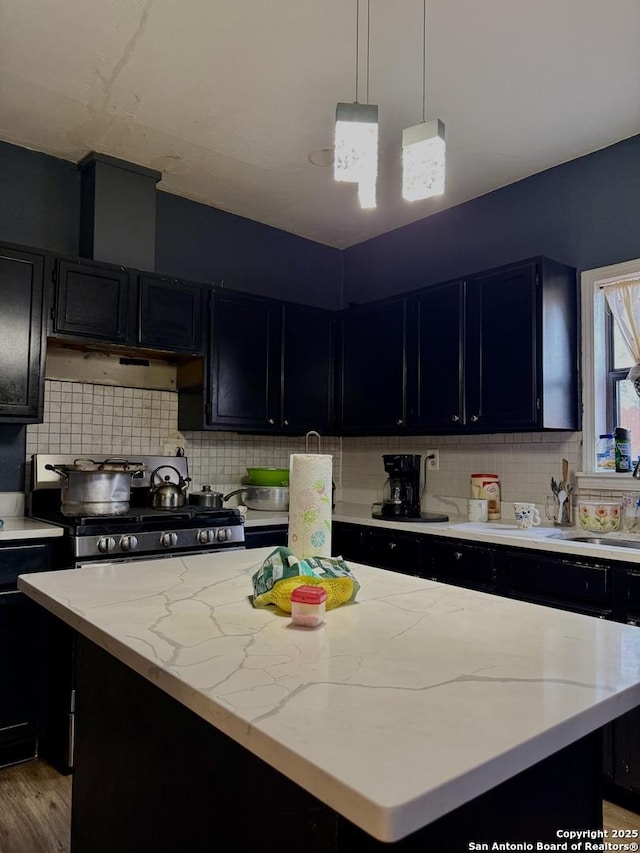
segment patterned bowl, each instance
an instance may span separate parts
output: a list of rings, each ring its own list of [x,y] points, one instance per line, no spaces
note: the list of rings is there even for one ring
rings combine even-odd
[[[621,514],[621,507],[620,503],[603,501],[585,501],[579,501],[578,508],[578,516],[580,527],[588,531],[601,533],[615,531],[619,529]]]

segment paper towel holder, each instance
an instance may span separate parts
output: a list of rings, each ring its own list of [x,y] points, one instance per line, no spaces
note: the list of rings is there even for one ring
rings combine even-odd
[[[309,430],[305,435],[305,452],[309,454],[309,443],[310,437],[315,437],[317,440],[317,449],[316,451],[319,455],[321,452],[321,436],[318,432],[314,430]],[[332,510],[335,509],[335,492],[336,490],[335,483],[332,478]]]
[[[317,447],[316,451],[318,454],[321,453],[321,437],[319,433],[314,430],[309,430],[305,435],[305,452],[309,454],[309,440],[313,435],[317,440]]]

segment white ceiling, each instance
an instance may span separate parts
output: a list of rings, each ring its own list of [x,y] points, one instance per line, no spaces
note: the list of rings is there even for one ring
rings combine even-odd
[[[401,200],[401,129],[422,121],[423,0],[370,0],[369,55],[369,102],[379,104],[380,152],[377,210],[360,210],[355,185],[334,183],[331,168],[311,165],[309,153],[331,148],[336,102],[355,100],[356,0],[0,0],[0,139],[77,162],[92,149],[163,171],[162,189],[336,247],[345,247],[424,217],[540,171],[640,133],[640,0],[427,0],[426,118],[441,117],[447,132],[447,186],[444,198],[411,203]],[[367,0],[360,0],[360,102],[366,102]]]

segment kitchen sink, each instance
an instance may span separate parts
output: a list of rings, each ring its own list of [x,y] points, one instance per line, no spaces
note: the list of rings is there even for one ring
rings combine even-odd
[[[568,536],[558,533],[549,538],[561,539],[565,541],[584,543],[616,548],[624,548],[640,550],[640,541],[629,540],[609,538],[598,536],[581,535],[576,536],[570,535]]]

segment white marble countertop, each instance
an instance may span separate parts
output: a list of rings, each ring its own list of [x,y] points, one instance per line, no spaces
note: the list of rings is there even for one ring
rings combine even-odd
[[[272,512],[256,510],[248,510],[245,514],[245,525],[248,529],[274,525],[283,525],[287,526],[289,520],[288,513],[284,512]]]
[[[0,530],[0,542],[4,541],[42,538],[61,537],[64,533],[64,528],[46,523],[41,521],[19,516],[13,516],[4,518],[4,524]]]
[[[371,518],[371,505],[354,503],[336,504],[333,521],[357,524],[393,530],[401,530],[417,534],[455,538],[477,544],[496,544],[540,550],[560,554],[586,556],[598,559],[632,562],[640,562],[640,534],[619,532],[606,534],[604,538],[612,542],[616,539],[637,540],[638,550],[626,548],[577,542],[570,539],[554,538],[558,534],[562,536],[598,536],[576,526],[564,528],[544,525],[526,530],[518,530],[513,519],[482,523],[469,523],[466,516],[449,513],[449,522],[426,523],[385,521]]]
[[[251,576],[272,548],[100,566],[21,576],[19,588],[133,669],[378,839],[391,841],[399,839],[640,704],[640,630],[636,628],[353,564],[361,589],[356,603],[328,611],[325,625],[315,630],[291,628],[289,617],[271,609],[253,609]]]
[[[604,538],[612,543],[617,539],[637,540],[638,550],[604,544],[598,545],[573,541],[569,538],[563,539],[555,536],[598,536],[576,526],[565,528],[543,525],[523,531],[517,529],[514,519],[506,519],[496,522],[479,523],[471,524],[465,516],[449,513],[449,521],[424,523],[387,521],[371,518],[371,504],[351,503],[337,503],[332,516],[332,521],[356,524],[391,530],[399,530],[422,535],[434,535],[468,541],[477,544],[494,544],[540,550],[561,555],[587,556],[596,559],[635,563],[640,562],[640,533],[619,532],[606,534]],[[247,528],[263,525],[288,524],[287,514],[249,511],[246,516]]]

